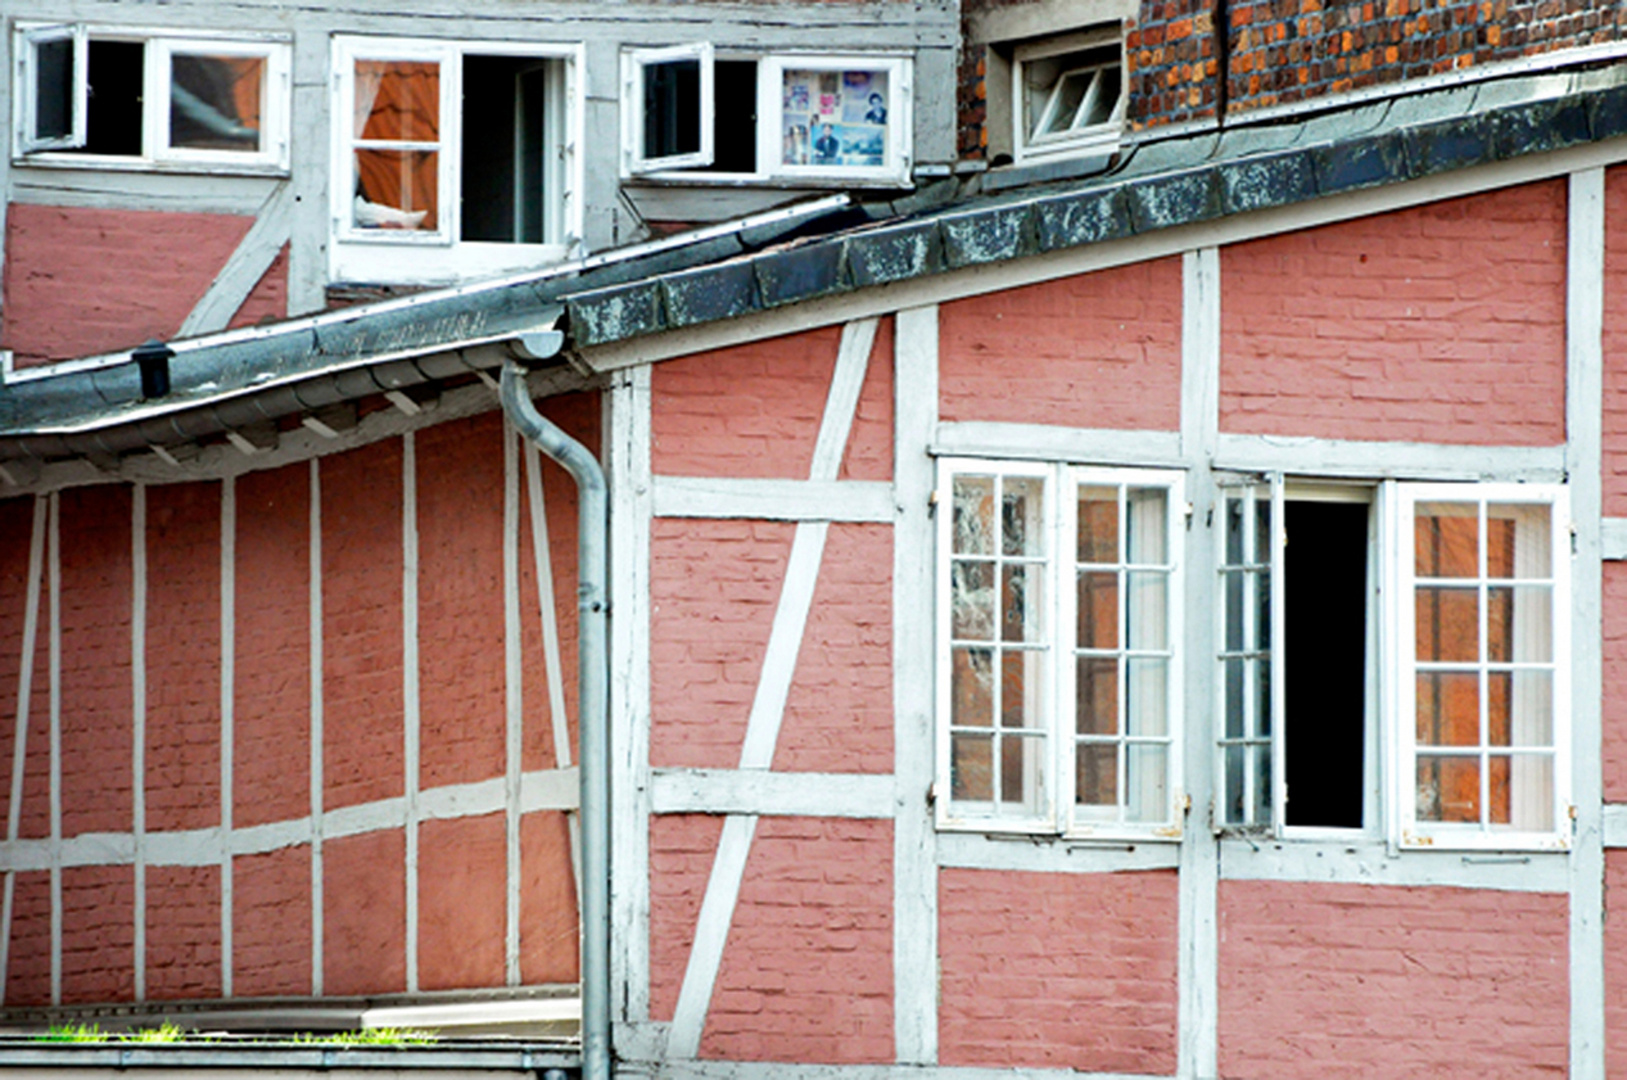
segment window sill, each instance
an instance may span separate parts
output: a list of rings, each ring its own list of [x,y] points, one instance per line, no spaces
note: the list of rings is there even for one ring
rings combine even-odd
[[[1088,151],[1081,151],[1079,156],[1027,161],[1014,165],[991,168],[982,174],[981,187],[984,192],[992,192],[1054,181],[1083,178],[1104,172],[1109,168],[1118,152],[1118,145],[1098,147]]]
[[[291,174],[288,165],[279,163],[207,162],[92,155],[76,155],[46,152],[37,154],[12,154],[11,163],[14,168],[53,170],[128,172],[219,176],[225,175],[286,178]]]
[[[330,244],[329,281],[397,285],[451,285],[478,278],[541,269],[564,261],[573,255],[572,247],[562,244],[514,244],[471,242],[450,243],[408,242],[405,237],[393,240],[383,237],[376,239],[334,239]]]
[[[851,177],[829,176],[773,176],[765,174],[731,174],[668,171],[624,176],[620,179],[623,186],[739,188],[765,188],[795,190],[830,189],[883,189],[888,190],[909,189],[915,186],[909,176],[891,175],[885,177],[867,176]]]

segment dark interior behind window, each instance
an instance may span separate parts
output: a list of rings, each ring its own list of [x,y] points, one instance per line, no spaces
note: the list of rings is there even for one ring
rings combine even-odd
[[[142,152],[144,65],[146,48],[142,42],[104,41],[91,40],[88,47],[88,97],[85,153],[110,155],[139,156]]]
[[[461,156],[461,239],[465,241],[543,243],[544,167],[546,124],[547,61],[531,57],[465,55],[463,63],[463,126]]]

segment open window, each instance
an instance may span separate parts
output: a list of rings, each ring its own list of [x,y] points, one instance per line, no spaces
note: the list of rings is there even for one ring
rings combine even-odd
[[[579,234],[575,141],[578,120],[573,98],[576,51],[573,47],[478,44],[418,40],[343,38],[336,40],[333,276],[338,279],[429,283],[565,257]]]
[[[708,45],[675,49],[633,50],[623,55],[623,175],[662,181],[706,182],[896,184],[909,179],[911,66],[904,57],[805,55],[714,56]]]
[[[1015,45],[1012,63],[1015,149],[1018,161],[1082,152],[1116,145],[1123,123],[1127,100],[1121,39],[1116,28],[1067,35]]]
[[[944,459],[940,464],[939,579],[939,751],[938,820],[941,827],[1093,837],[1172,837],[1180,835],[1179,743],[1180,538],[1185,530],[1179,473]]]
[[[141,34],[75,25],[19,29],[15,155],[21,160],[109,167],[194,167],[217,171],[286,170],[288,157],[289,46],[272,39]]]

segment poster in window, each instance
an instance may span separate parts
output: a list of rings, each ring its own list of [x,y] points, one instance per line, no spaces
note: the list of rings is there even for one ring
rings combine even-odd
[[[888,128],[888,72],[865,70],[830,71],[787,70],[784,74],[783,97],[783,164],[795,166],[857,167],[884,167]]]

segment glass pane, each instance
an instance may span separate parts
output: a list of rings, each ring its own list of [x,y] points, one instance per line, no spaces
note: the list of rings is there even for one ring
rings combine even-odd
[[[1077,647],[1084,649],[1118,649],[1119,639],[1118,573],[1110,571],[1104,572],[1080,572],[1078,579],[1078,610]]]
[[[1033,132],[1035,136],[1065,131],[1071,127],[1073,119],[1095,73],[1090,71],[1064,73],[1059,79],[1053,91],[1051,103],[1040,119],[1040,126]]]
[[[981,736],[954,735],[951,742],[951,799],[988,802],[993,801],[992,738]]]
[[[1002,702],[1000,724],[1006,728],[1038,728],[1042,726],[1042,713],[1040,699],[1043,675],[1043,654],[1032,651],[1010,651],[1002,654]]]
[[[1126,616],[1128,645],[1130,649],[1160,650],[1168,648],[1168,574],[1163,571],[1127,572]]]
[[[1471,756],[1444,756],[1420,754],[1417,759],[1416,786],[1416,814],[1420,821],[1478,823],[1480,819],[1480,795],[1479,758]]]
[[[696,57],[643,65],[644,158],[654,158],[698,153],[701,148],[701,63]]]
[[[355,152],[357,191],[353,203],[353,223],[356,228],[388,230],[432,230],[437,229],[438,153],[419,151],[359,150]]]
[[[880,167],[886,163],[887,126],[889,121],[889,77],[886,71],[858,70],[836,71],[790,70],[784,71],[783,102],[782,161],[788,165]]]
[[[991,563],[975,563],[956,560],[951,567],[951,635],[958,640],[994,641],[994,580],[995,566]]]
[[[1546,663],[1552,660],[1552,592],[1548,586],[1492,586],[1488,588],[1487,635],[1488,659],[1494,662]]]
[[[1246,501],[1241,497],[1234,496],[1225,499],[1225,514],[1226,532],[1224,561],[1226,565],[1239,566],[1243,564],[1245,559],[1243,523]]]
[[[1166,534],[1168,515],[1168,492],[1161,488],[1132,488],[1127,491],[1127,533],[1128,561],[1140,564],[1165,564],[1168,560],[1168,548]]]
[[[1078,126],[1092,126],[1108,122],[1113,119],[1121,91],[1120,69],[1116,66],[1101,68],[1097,74],[1095,90],[1085,114],[1079,118]]]
[[[1167,789],[1168,749],[1162,745],[1129,745],[1127,749],[1126,772],[1127,799],[1126,804],[1126,820],[1140,822],[1163,822],[1170,816]]]
[[[1265,657],[1254,662],[1255,684],[1255,734],[1259,737],[1271,736],[1273,723],[1272,688],[1271,680],[1272,676],[1271,661]]]
[[[1255,759],[1255,782],[1253,794],[1254,819],[1255,823],[1269,823],[1272,819],[1273,796],[1271,764],[1271,748],[1268,744],[1250,747]]]
[[[1243,738],[1249,734],[1245,729],[1245,680],[1248,661],[1239,657],[1222,661],[1224,686],[1224,734],[1226,738]]]
[[[1528,831],[1552,831],[1554,825],[1553,759],[1545,755],[1499,756],[1489,758],[1489,784],[1491,792],[1491,823]]]
[[[1415,511],[1415,573],[1421,577],[1447,577],[1471,578],[1479,576],[1478,529],[1478,506],[1474,503],[1429,502],[1417,504]]]
[[[1261,571],[1249,575],[1254,592],[1255,612],[1255,642],[1251,647],[1263,651],[1268,651],[1272,644],[1271,597],[1272,584],[1270,571]]]
[[[1045,743],[1042,738],[1007,735],[1000,740],[1001,754],[1001,810],[1019,809],[1024,815],[1031,816],[1041,813],[1044,808],[1044,795]]]
[[[1039,643],[1044,640],[1044,618],[1045,600],[1042,568],[1034,565],[1004,565],[1002,569],[1001,613],[1002,641]]]
[[[1544,505],[1490,504],[1487,508],[1487,573],[1491,578],[1547,579],[1552,574],[1551,535],[1551,507]]]
[[[1225,788],[1223,806],[1224,823],[1229,824],[1241,824],[1245,823],[1244,812],[1244,779],[1245,757],[1250,748],[1246,746],[1231,745],[1224,748],[1225,762]]]
[[[173,56],[170,113],[170,145],[177,148],[231,150],[253,152],[260,149],[262,87],[264,82],[265,60],[261,57],[224,56],[177,54]]]
[[[1165,659],[1133,658],[1126,661],[1126,718],[1129,734],[1137,736],[1162,736],[1168,732],[1168,694],[1169,664]]]
[[[992,650],[956,648],[951,651],[951,724],[955,726],[969,726],[988,727],[994,724],[993,705]]]
[[[1244,604],[1249,574],[1239,571],[1222,574],[1225,600],[1224,650],[1230,652],[1246,651],[1252,644],[1246,641],[1244,615],[1245,609]]]
[[[399,61],[357,60],[355,68],[354,136],[359,139],[434,143],[439,141],[440,76],[439,63],[431,61]]]
[[[1043,480],[1035,477],[1006,477],[1002,483],[1002,515],[1003,553],[1012,556],[1038,556],[1044,554],[1043,535]]]
[[[1118,661],[1113,658],[1086,657],[1078,659],[1076,667],[1076,732],[1082,735],[1119,735],[1117,713]]]
[[[955,554],[994,555],[994,478],[982,476],[955,476],[953,483],[952,547]]]
[[[37,42],[34,47],[35,85],[35,127],[31,137],[42,140],[62,138],[72,134],[73,124],[72,110],[74,101],[74,41],[70,38]]]
[[[1474,662],[1480,659],[1479,642],[1479,593],[1477,589],[1419,586],[1416,590],[1415,646],[1417,659],[1421,662]]]
[[[1117,770],[1118,744],[1080,744],[1076,750],[1076,802],[1081,805],[1116,805],[1118,801]]]
[[[1418,672],[1416,679],[1416,742],[1422,746],[1476,746],[1480,744],[1480,704],[1479,674],[1474,672]]]
[[[1491,744],[1527,748],[1552,748],[1554,744],[1553,715],[1553,677],[1550,672],[1537,670],[1521,670],[1510,673],[1494,672],[1489,675]]]
[[[1110,487],[1082,487],[1078,488],[1078,528],[1077,561],[1084,563],[1119,563],[1119,526],[1118,489]]]
[[[1271,527],[1271,502],[1263,491],[1256,499],[1252,561],[1257,564],[1269,564],[1272,558]]]

